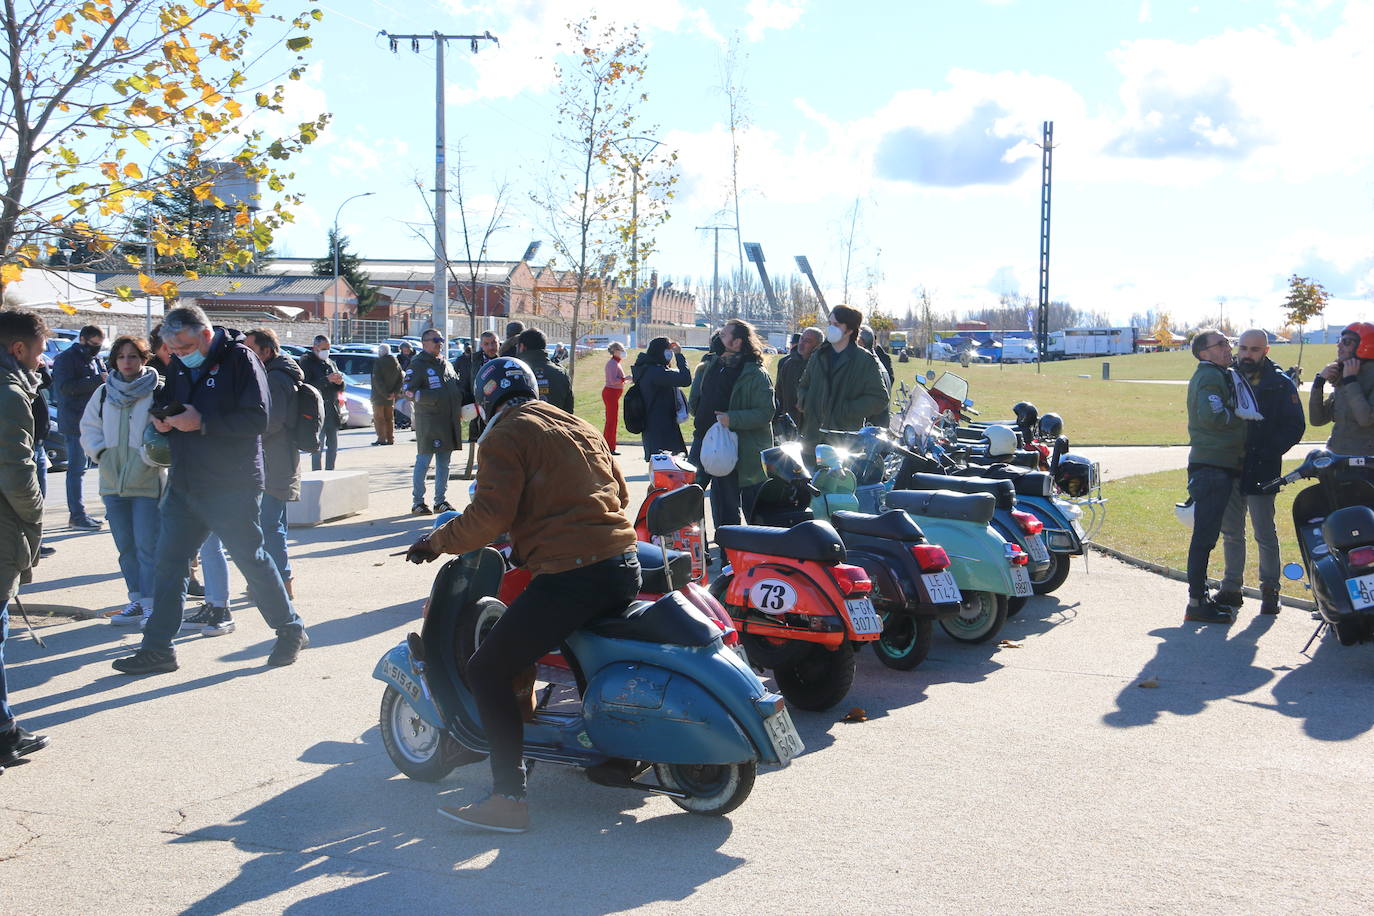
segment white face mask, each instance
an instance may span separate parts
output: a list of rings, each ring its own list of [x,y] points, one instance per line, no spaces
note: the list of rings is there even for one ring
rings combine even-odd
[[[826,340],[832,344],[838,343],[845,336],[845,329],[830,323],[826,330]]]
[[[319,358],[324,359],[328,359],[330,352],[330,348],[323,348],[318,351]]]

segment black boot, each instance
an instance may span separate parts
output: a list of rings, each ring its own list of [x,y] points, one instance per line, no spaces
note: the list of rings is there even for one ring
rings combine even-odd
[[[1261,585],[1261,591],[1262,595],[1261,614],[1268,615],[1276,615],[1280,613],[1281,605],[1278,586],[1265,586]]]

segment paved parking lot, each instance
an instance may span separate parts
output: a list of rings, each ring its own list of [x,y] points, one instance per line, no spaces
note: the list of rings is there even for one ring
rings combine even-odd
[[[117,676],[108,666],[138,639],[97,619],[45,627],[49,649],[39,650],[17,625],[7,649],[18,712],[27,726],[52,735],[53,746],[0,778],[0,913],[147,913],[614,912],[635,909],[723,913],[1000,912],[1368,913],[1374,897],[1360,870],[1374,806],[1374,648],[1320,644],[1309,659],[1298,652],[1314,625],[1301,611],[1263,619],[1250,601],[1230,629],[1181,624],[1185,587],[1097,556],[1081,562],[1059,594],[1033,600],[1003,631],[1004,645],[964,646],[938,634],[930,659],[913,673],[890,672],[865,652],[850,700],[829,714],[795,713],[808,751],[786,770],[762,773],[750,800],[727,820],[682,814],[670,801],[590,785],[579,773],[540,764],[530,778],[534,831],[514,838],[470,833],[434,815],[433,806],[481,797],[488,779],[483,764],[460,769],[438,786],[397,776],[375,726],[382,687],[369,676],[378,657],[416,626],[433,567],[408,567],[396,556],[428,522],[409,517],[409,437],[393,448],[367,448],[368,431],[345,433],[339,466],[372,471],[372,503],[365,515],[292,534],[300,608],[313,644],[290,669],[264,667],[272,636],[255,611],[236,596],[238,632],[220,639],[182,638],[175,674],[138,679]],[[58,555],[43,565],[25,603],[111,610],[123,597],[109,534],[54,531]],[[645,488],[644,465],[624,449],[636,504]],[[863,707],[868,722],[840,723],[850,706]],[[59,475],[50,521],[64,522]]]

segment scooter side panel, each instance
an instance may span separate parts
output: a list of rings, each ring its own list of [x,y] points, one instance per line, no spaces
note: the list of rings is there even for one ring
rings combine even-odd
[[[755,748],[725,706],[705,688],[681,674],[651,665],[623,662],[600,669],[590,682],[584,702],[584,719],[587,734],[599,751],[618,757],[685,764],[729,764],[754,760],[758,756]]]
[[[412,668],[412,659],[407,643],[403,642],[379,658],[373,673],[373,677],[395,688],[405,697],[407,702],[423,720],[434,728],[442,730],[444,726],[443,720],[423,678]]]
[[[950,559],[950,568],[961,591],[983,591],[1010,596],[1015,593],[1005,553],[1006,540],[990,526],[978,526],[971,523],[922,516],[920,523],[928,541],[944,548]]]

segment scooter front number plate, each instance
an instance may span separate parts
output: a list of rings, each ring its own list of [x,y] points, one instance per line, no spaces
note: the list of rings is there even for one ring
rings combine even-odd
[[[1049,563],[1049,553],[1045,545],[1041,534],[1033,534],[1026,537],[1027,544],[1029,549],[1028,552],[1032,560],[1036,563]]]
[[[962,596],[952,573],[946,572],[921,575],[922,581],[928,591],[932,603],[958,603],[962,601]]]
[[[871,600],[866,598],[846,600],[846,607],[854,632],[858,635],[880,634],[883,627],[882,619],[878,616]]]
[[[1013,582],[1013,594],[1017,597],[1029,597],[1033,595],[1033,590],[1030,579],[1029,572],[1023,567],[1019,566],[1011,567],[1011,574]]]
[[[764,726],[781,764],[785,764],[803,752],[804,745],[786,709],[764,719]]]
[[[1347,579],[1346,584],[1354,609],[1362,609],[1374,606],[1374,573],[1363,576]]]

